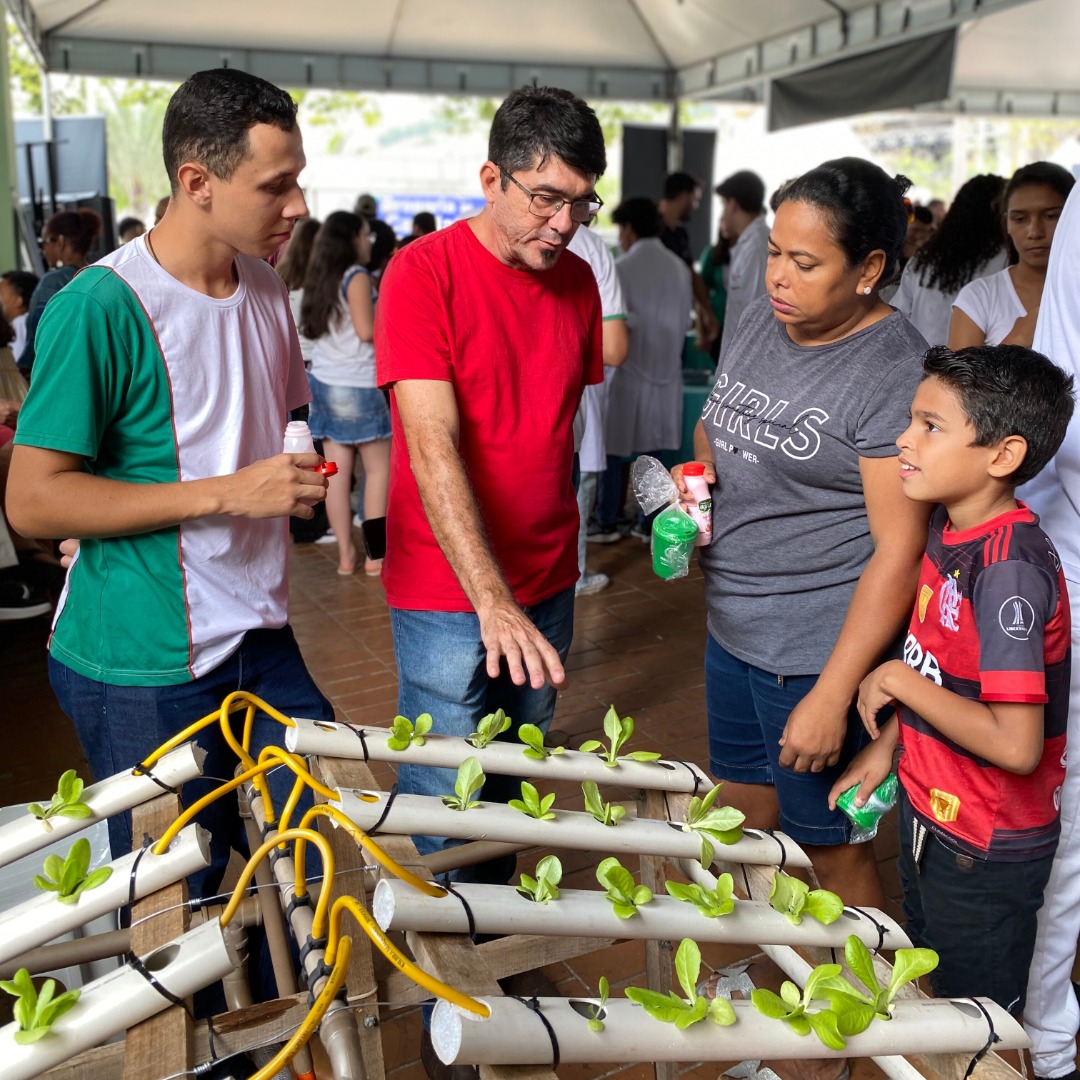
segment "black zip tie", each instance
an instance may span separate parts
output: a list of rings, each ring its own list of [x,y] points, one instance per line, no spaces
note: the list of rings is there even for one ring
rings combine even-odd
[[[975,997],[965,999],[974,1004],[982,1014],[988,1024],[989,1032],[987,1040],[982,1049],[977,1052],[970,1062],[962,1080],[968,1080],[977,1066],[994,1044],[1001,1041],[994,1027],[992,1019],[983,1005]]]
[[[309,936],[304,945],[300,948],[298,960],[302,970],[307,957],[312,951],[321,950],[325,952],[328,944],[328,937],[316,938]]]
[[[760,831],[775,840],[780,848],[780,860],[778,866],[778,871],[783,872],[786,864],[787,852],[783,842],[776,835],[773,829],[769,828]]]
[[[369,763],[369,751],[366,741],[364,729],[360,727],[353,727],[350,725],[345,725],[350,728],[360,741],[363,752],[363,763]]]
[[[856,912],[864,918],[871,922],[878,931],[878,942],[874,951],[879,952],[882,950],[887,932],[887,928],[872,916],[865,910],[854,905],[845,905],[845,907]]]
[[[453,886],[450,882],[449,874],[445,874],[438,882],[450,894],[459,900],[465,912],[467,918],[468,932],[470,936],[475,935],[476,931],[475,923],[473,913],[467,901]]]
[[[208,1048],[210,1056],[210,1062],[213,1063],[217,1061],[218,1057],[215,1046],[215,1034],[213,1026],[213,1019],[212,1015],[208,1015],[206,1019],[208,1042]]]
[[[306,893],[301,897],[294,892],[285,909],[284,916],[286,921],[290,922],[292,916],[297,909],[301,907],[305,907],[311,909],[313,906],[310,893]]]
[[[134,859],[130,870],[128,900],[128,906],[131,907],[135,902],[136,898],[135,894],[136,890],[136,877],[137,869],[143,857],[150,848],[149,837],[144,837],[144,845],[139,851]]]
[[[510,995],[524,1005],[540,1019],[546,1030],[551,1043],[553,1058],[551,1065],[551,1070],[557,1070],[561,1060],[559,1046],[556,1034],[552,1026],[541,1010],[538,999],[535,995],[530,999]]]
[[[194,1017],[185,1002],[165,987],[143,963],[141,959],[133,952],[129,952],[125,957],[125,962],[129,965],[149,983],[151,987],[170,1003],[183,1009],[194,1024]]]
[[[699,771],[693,767],[690,763],[683,761],[676,762],[684,767],[690,772],[694,782],[694,787],[691,796],[697,796],[701,786],[701,777]]]
[[[154,783],[168,793],[179,795],[180,791],[179,787],[169,785],[162,780],[154,773],[150,767],[141,762],[132,769],[133,775],[142,775],[147,777]]]
[[[381,814],[373,826],[365,830],[369,836],[374,836],[385,821],[394,802],[398,793],[398,784],[395,783],[388,794],[387,799]]]

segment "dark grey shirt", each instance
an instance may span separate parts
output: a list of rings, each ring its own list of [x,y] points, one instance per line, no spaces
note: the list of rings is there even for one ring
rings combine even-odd
[[[873,551],[860,474],[860,459],[897,455],[895,440],[906,426],[927,343],[899,312],[841,341],[813,347],[794,344],[764,296],[747,307],[736,336],[722,360],[702,417],[719,476],[713,504],[713,542],[698,554],[705,577],[709,630],[724,648],[745,662],[782,675],[819,674],[835,643],[859,577]]]

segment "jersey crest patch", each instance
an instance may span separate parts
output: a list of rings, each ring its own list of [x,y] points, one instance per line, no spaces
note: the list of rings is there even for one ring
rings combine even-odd
[[[999,624],[1003,632],[1011,638],[1021,641],[1026,641],[1029,637],[1035,623],[1035,614],[1031,603],[1021,596],[1014,596],[1007,599],[1000,607],[998,617]]]
[[[943,582],[939,591],[939,620],[942,627],[956,633],[959,629],[959,617],[961,605],[961,594],[955,576],[949,576]]]

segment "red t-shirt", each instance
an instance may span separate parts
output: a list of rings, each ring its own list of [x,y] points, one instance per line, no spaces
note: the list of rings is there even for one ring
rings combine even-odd
[[[536,272],[513,269],[502,263],[480,243],[468,223],[464,221],[419,239],[394,256],[383,278],[376,315],[375,348],[379,386],[387,388],[404,379],[449,381],[454,387],[460,419],[459,449],[496,558],[519,605],[536,604],[573,585],[578,576],[576,546],[578,515],[572,482],[573,420],[585,385],[603,381],[601,311],[597,286],[587,263],[565,251],[552,269]],[[390,606],[413,610],[468,611],[473,609],[432,533],[414,478],[396,404],[391,398],[393,437],[383,580]]]

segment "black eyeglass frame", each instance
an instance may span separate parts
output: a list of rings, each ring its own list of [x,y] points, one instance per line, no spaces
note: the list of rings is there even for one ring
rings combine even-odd
[[[532,192],[523,185],[503,166],[499,165],[500,174],[508,179],[529,197],[528,209],[533,215],[543,219],[551,218],[557,215],[565,205],[569,204],[571,220],[579,224],[587,224],[594,220],[604,203],[595,193],[588,199],[570,200],[544,192]],[[553,199],[554,203],[549,213],[538,213],[534,206],[536,198]],[[585,207],[588,215],[583,218],[575,215],[576,207]]]

